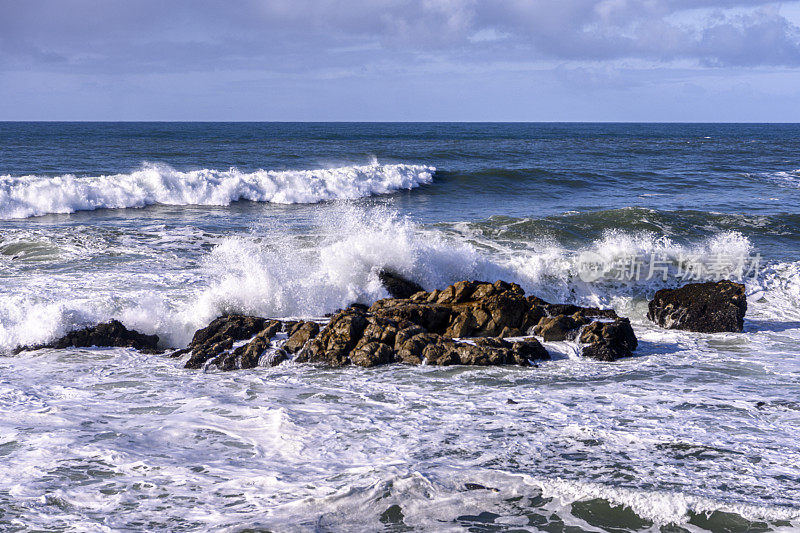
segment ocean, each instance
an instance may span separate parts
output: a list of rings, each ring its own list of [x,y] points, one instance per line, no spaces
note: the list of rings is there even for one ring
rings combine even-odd
[[[800,124],[142,123],[0,123],[0,529],[11,531],[532,531],[565,532],[800,531]],[[633,357],[609,363],[581,359],[576,343],[547,343],[554,359],[532,368],[428,367],[326,368],[294,363],[229,372],[185,370],[181,360],[119,348],[46,349],[12,355],[16,346],[47,342],[71,330],[114,318],[143,333],[158,334],[165,349],[185,346],[194,332],[222,313],[239,312],[274,318],[319,318],[354,302],[369,304],[387,295],[377,276],[382,268],[397,272],[432,290],[465,279],[509,281],[548,301],[612,307],[631,320],[640,344]],[[752,267],[741,273],[749,299],[744,332],[707,334],[661,329],[646,319],[648,301],[658,289],[687,283],[686,261],[706,266],[694,279],[711,279],[719,259]],[[580,260],[587,255],[615,265],[643,257],[643,273],[586,277]],[[663,277],[645,271],[654,257],[667,266]]]

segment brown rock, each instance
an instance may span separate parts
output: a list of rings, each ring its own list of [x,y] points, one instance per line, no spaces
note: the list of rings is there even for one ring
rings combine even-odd
[[[535,334],[543,337],[545,341],[551,342],[554,341],[563,341],[568,339],[577,332],[576,330],[582,325],[583,321],[579,320],[572,316],[558,315],[559,316],[546,317],[542,318],[539,323],[534,329]]]
[[[320,330],[319,324],[310,321],[308,322],[301,322],[295,325],[292,329],[289,337],[282,348],[287,352],[291,354],[294,354],[304,347],[308,341],[316,337]]]
[[[351,362],[355,365],[365,367],[371,367],[394,362],[395,358],[394,351],[388,345],[378,342],[370,342],[353,351],[350,355]]]

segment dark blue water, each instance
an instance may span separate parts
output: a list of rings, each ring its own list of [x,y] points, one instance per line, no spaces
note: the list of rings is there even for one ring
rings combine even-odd
[[[795,237],[800,231],[800,125],[746,124],[531,124],[343,123],[0,123],[0,175],[91,176],[131,173],[147,162],[166,164],[179,171],[237,168],[241,171],[315,169],[367,164],[374,157],[381,162],[429,165],[437,168],[433,184],[394,194],[390,201],[403,213],[423,222],[481,221],[497,215],[536,219],[578,212],[572,219],[557,218],[556,229],[579,239],[596,238],[596,232],[608,227],[665,230],[667,225],[679,233],[707,232],[709,224],[743,231],[777,253],[787,245],[796,251]],[[645,208],[659,212],[647,217],[640,211],[614,211],[623,208]],[[262,205],[257,211],[269,213],[275,209]],[[596,217],[578,214],[601,212]],[[735,217],[721,219],[718,212]]]

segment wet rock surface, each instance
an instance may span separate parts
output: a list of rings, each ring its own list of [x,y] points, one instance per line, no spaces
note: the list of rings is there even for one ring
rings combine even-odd
[[[663,289],[658,291],[648,306],[647,318],[664,328],[710,333],[717,332],[742,332],[747,305],[744,285],[726,280],[721,281],[689,284],[677,289]]]
[[[142,334],[134,330],[130,330],[117,320],[112,320],[97,325],[73,331],[52,342],[33,346],[23,346],[15,349],[13,353],[19,353],[23,351],[51,348],[60,349],[75,347],[130,347],[146,353],[159,353],[160,351],[157,346],[159,340],[158,336]]]
[[[390,298],[379,300],[370,306],[355,304],[332,315],[325,326],[313,321],[283,321],[239,314],[223,315],[197,331],[187,347],[173,352],[172,358],[190,354],[184,368],[195,369],[212,367],[224,371],[276,365],[286,360],[338,367],[351,365],[371,367],[393,363],[442,366],[455,365],[488,366],[506,365],[529,366],[551,357],[548,351],[533,335],[541,336],[546,342],[573,341],[583,343],[583,357],[607,361],[630,356],[638,344],[628,319],[618,317],[614,311],[566,304],[551,304],[533,296],[526,296],[518,284],[502,282],[461,281],[441,290],[416,291],[407,298]],[[50,344],[35,347],[125,346],[154,352],[159,338],[129,330],[117,320],[73,332]],[[404,286],[405,292],[419,287]]]
[[[304,347],[298,351],[296,361],[338,366],[355,365],[369,367],[396,362],[413,365],[425,364],[441,366],[454,365],[492,366],[497,365],[531,365],[533,361],[549,359],[550,355],[537,339],[525,335],[538,334],[548,341],[578,340],[589,345],[584,349],[587,357],[608,361],[631,355],[637,344],[635,336],[628,320],[618,318],[614,311],[563,304],[551,304],[532,296],[526,297],[520,286],[500,281],[493,283],[462,281],[441,290],[416,292],[409,298],[389,298],[378,301],[368,308],[358,305],[339,311],[314,339],[304,340]],[[506,337],[518,338],[515,342],[506,341]]]
[[[416,293],[424,290],[420,285],[394,272],[384,269],[379,272],[378,276],[382,284],[393,298],[408,298]]]
[[[214,364],[223,371],[241,368],[251,368],[257,366],[260,358],[270,346],[270,340],[284,327],[282,322],[258,317],[242,315],[226,315],[216,319],[208,326],[196,332],[188,348],[174,353],[174,357],[190,351],[191,355],[184,368],[201,368],[209,364]],[[248,339],[250,342],[234,348],[234,343]]]

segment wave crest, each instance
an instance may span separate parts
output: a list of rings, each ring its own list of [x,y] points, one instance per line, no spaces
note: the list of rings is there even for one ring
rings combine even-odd
[[[288,204],[359,198],[413,188],[431,182],[436,169],[430,166],[406,164],[380,164],[376,161],[367,165],[309,170],[299,170],[243,172],[235,168],[224,171],[209,169],[190,171],[180,171],[164,164],[145,163],[141,169],[130,173],[85,177],[80,177],[70,174],[52,177],[30,175],[20,177],[0,176],[0,220],[108,208],[138,208],[155,204],[178,205],[226,205],[239,200]]]

